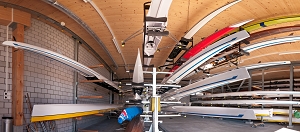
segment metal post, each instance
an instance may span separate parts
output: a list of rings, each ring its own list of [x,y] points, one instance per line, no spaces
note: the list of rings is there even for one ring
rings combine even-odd
[[[152,72],[153,76],[153,80],[152,91],[153,89],[152,93],[152,97],[156,98],[155,99],[154,104],[155,102],[155,109],[154,107],[153,118],[152,125],[153,129],[152,127],[153,132],[157,132],[159,131],[158,128],[158,98],[156,94],[156,69],[154,66],[153,70],[153,74]]]
[[[264,91],[264,69],[262,69],[262,91]],[[262,103],[261,107],[262,111],[264,109],[264,105]],[[263,123],[263,116],[261,116],[261,123]],[[265,97],[262,97],[262,101],[264,98]]]
[[[249,79],[248,86],[249,84],[248,91],[252,91],[252,74],[250,70],[249,72],[250,78]]]
[[[109,93],[109,103],[111,104],[115,104],[114,99],[114,92],[110,90]],[[111,73],[110,76],[112,82],[114,79],[114,73],[113,72],[109,72]]]
[[[221,92],[224,93],[224,86],[222,84],[221,88]]]
[[[156,96],[156,67],[153,67],[153,74],[152,72],[153,76],[153,83],[152,90],[153,88],[152,92],[152,96]]]
[[[109,104],[113,104],[112,101],[113,101],[112,96],[113,92],[111,91],[109,91]]]
[[[236,92],[239,92],[240,89],[244,83],[246,79],[244,79],[241,83]]]
[[[264,68],[262,71],[262,91],[264,91]]]
[[[232,90],[228,84],[226,84],[228,88],[230,91],[231,93],[232,91]]]
[[[78,88],[78,72],[76,71],[74,71],[74,78],[73,83],[74,81],[73,88],[74,86],[73,91],[73,104],[77,104],[77,100],[78,92],[77,94]],[[74,60],[77,61],[78,61],[78,56],[79,44],[77,40],[75,38],[74,40]],[[73,130],[74,132],[77,131],[77,120],[73,118]]]
[[[248,82],[249,88],[248,86],[248,91],[251,91],[252,89],[252,74],[250,70],[249,73],[250,77],[248,81],[250,82]],[[249,124],[253,124],[253,121],[250,119],[249,118],[247,122],[244,123]],[[251,109],[251,107],[249,104],[248,109]]]
[[[293,65],[290,65],[290,91],[294,91],[294,82],[293,84],[294,76],[294,69]],[[293,109],[293,105],[289,105],[289,126],[286,127],[291,128],[293,128],[292,121],[293,114],[293,110],[291,109]],[[290,101],[294,100],[293,99],[293,95],[290,95],[289,98]]]
[[[262,111],[264,109],[264,105],[262,103],[261,107]],[[261,123],[263,123],[263,116],[261,116]],[[262,97],[262,101],[264,98],[265,97]]]

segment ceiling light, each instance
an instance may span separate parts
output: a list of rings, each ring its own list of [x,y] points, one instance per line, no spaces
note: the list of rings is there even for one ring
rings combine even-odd
[[[65,26],[65,22],[61,22],[61,24],[60,22],[61,26]]]
[[[129,69],[131,70],[126,70],[127,73],[133,73],[133,70]]]
[[[122,41],[122,47],[126,46],[125,45],[125,43],[126,42]]]

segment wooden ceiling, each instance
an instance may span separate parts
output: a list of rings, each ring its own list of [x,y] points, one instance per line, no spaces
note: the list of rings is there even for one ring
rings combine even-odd
[[[125,72],[125,61],[129,69],[133,69],[137,53],[138,48],[142,49],[143,35],[141,34],[126,42],[125,47],[121,47],[121,41],[124,40],[132,34],[143,27],[143,3],[149,0],[94,0],[94,1],[105,17],[110,25],[115,35],[124,56],[124,61],[118,52],[112,40],[112,36],[104,22],[94,8],[88,3],[83,2],[83,0],[57,0],[57,2],[67,8],[81,19],[92,29],[105,45],[114,60],[118,66],[118,70],[113,66],[114,64],[108,55],[88,32],[82,28],[79,24],[67,15],[46,2],[48,0],[32,0],[28,1],[22,0],[1,0],[4,2],[14,4],[39,12],[59,22],[65,22],[67,27],[83,39],[99,54],[114,71],[119,78],[129,78],[133,75]],[[202,40],[200,38],[206,37],[213,33],[217,30],[236,23],[250,19],[254,19],[253,23],[257,23],[269,19],[281,17],[300,15],[300,0],[243,0],[220,14],[210,21],[193,36],[193,40],[195,44]],[[213,11],[231,1],[232,0],[217,0],[213,1],[209,0],[173,0],[168,15],[168,23],[167,30],[179,40],[190,28],[204,17]],[[290,54],[278,54],[282,52],[300,51],[300,42],[294,42],[265,48],[252,52],[250,56],[244,56],[240,58],[242,62],[240,66],[258,63],[258,62],[285,61],[289,60],[296,61],[300,61],[300,53]],[[162,50],[155,54],[151,62],[155,67],[162,66],[176,43],[170,37],[164,37],[158,47]],[[288,26],[299,25],[300,21],[286,23],[280,24],[260,29],[254,32],[262,31],[268,29]],[[273,35],[256,40],[250,43],[253,43],[272,38],[288,36],[291,32]],[[266,76],[266,80],[277,78],[281,78],[283,74],[275,72]],[[213,69],[212,72],[215,73],[232,68],[224,66],[222,67]],[[204,75],[200,73],[188,79],[196,79]],[[300,32],[292,32],[296,35],[300,35]],[[299,78],[299,72],[295,72]],[[162,74],[157,78],[163,78]],[[288,74],[287,70],[284,74]],[[150,75],[145,76],[150,78]]]

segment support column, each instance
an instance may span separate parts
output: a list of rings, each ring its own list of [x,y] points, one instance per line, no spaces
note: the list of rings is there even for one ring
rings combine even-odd
[[[78,95],[77,91],[78,93],[78,72],[76,71],[74,71],[74,74],[73,79],[74,77],[73,84],[73,104],[77,104]],[[78,55],[79,47],[79,43],[76,39],[75,37],[74,42],[74,60],[78,62]],[[77,119],[73,118],[73,131],[76,132],[77,130]]]
[[[294,69],[293,65],[290,65],[290,91],[294,91],[294,81],[293,83],[294,77]],[[289,105],[289,126],[286,127],[291,128],[293,128],[292,122],[293,112],[293,105]],[[293,95],[290,95],[289,98],[290,101],[294,100],[293,99]]]
[[[13,123],[15,127],[13,128],[19,129],[19,127],[22,127],[23,123],[23,102],[24,80],[24,52],[22,49],[18,49],[14,48],[12,50],[12,115],[14,120]],[[20,24],[16,24],[16,27],[14,31],[13,29],[13,35],[18,42],[24,42],[24,25]]]

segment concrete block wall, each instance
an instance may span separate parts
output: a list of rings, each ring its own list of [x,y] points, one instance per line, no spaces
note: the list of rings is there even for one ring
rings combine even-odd
[[[24,94],[29,93],[32,105],[37,104],[68,104],[73,103],[73,76],[74,70],[56,61],[38,54],[29,51],[25,51],[24,56]],[[73,59],[74,49],[74,43],[73,39],[67,36],[60,31],[42,22],[32,18],[31,27],[25,31],[24,38],[24,42],[33,45],[37,46],[59,53]],[[56,120],[58,131],[72,131],[72,119],[66,119],[62,120]],[[30,112],[28,108],[26,103],[24,103],[25,113],[26,122],[30,122]]]
[[[88,103],[103,104],[109,104],[109,90],[93,83],[79,83],[78,88],[78,96],[101,96],[104,98],[100,99],[80,99],[79,97],[78,102],[80,104]],[[79,46],[79,48],[78,61],[83,64],[87,66],[91,66],[101,64],[97,59],[84,48],[81,46]],[[103,117],[97,116],[95,116],[91,115],[93,116],[88,116],[82,117],[82,119],[77,121],[78,127],[79,128],[84,129],[86,126],[100,122],[105,119],[106,119],[106,116],[101,116]],[[99,67],[101,68],[96,68],[92,69],[94,70],[102,75],[108,79],[110,79],[110,72],[103,67]],[[85,80],[85,78],[83,76],[79,75],[78,79],[81,80]]]
[[[74,75],[74,70],[56,61],[38,54],[27,51],[25,51],[24,58],[24,95],[28,93],[30,97],[32,105],[37,104],[69,104],[73,103]],[[60,31],[42,22],[32,18],[31,27],[26,30],[24,36],[26,43],[48,49],[66,56],[70,58],[74,58],[74,40]],[[78,84],[78,95],[102,95],[104,99],[90,99],[78,100],[78,103],[109,103],[109,90],[106,89],[92,83]],[[0,118],[3,116],[11,116],[11,100],[3,100],[3,93],[5,89],[5,67],[1,64],[5,62],[5,50],[4,46],[0,45]],[[89,65],[100,64],[88,51],[81,47],[79,55],[79,60],[85,65]],[[79,127],[80,128],[84,128],[103,120],[105,117],[88,116],[77,122]],[[61,120],[56,120],[58,131],[68,132],[72,132],[72,119],[65,119]],[[0,26],[0,44],[6,39],[6,26]],[[30,113],[24,98],[24,115],[27,123],[30,123]],[[110,78],[110,73],[104,68],[95,69],[105,77]],[[9,48],[10,56],[9,61],[10,65],[9,72],[10,73],[9,80],[9,87],[11,91],[11,48]],[[79,75],[79,80],[85,79],[83,76]],[[11,37],[11,29],[10,28],[9,33]]]
[[[2,46],[2,42],[7,40],[7,26],[0,25],[0,118],[1,120],[3,116],[6,116],[11,117],[11,100],[5,100],[4,97],[4,92],[6,88],[5,82],[6,78],[5,68],[6,54],[6,50],[5,46]],[[8,82],[8,91],[11,91],[11,81],[12,73],[11,69],[12,63],[12,51],[10,47],[9,50],[9,66],[8,71],[9,75]],[[10,27],[8,31],[8,36],[9,36],[8,40],[11,40],[12,30]],[[0,128],[2,128],[2,123],[0,123]]]

